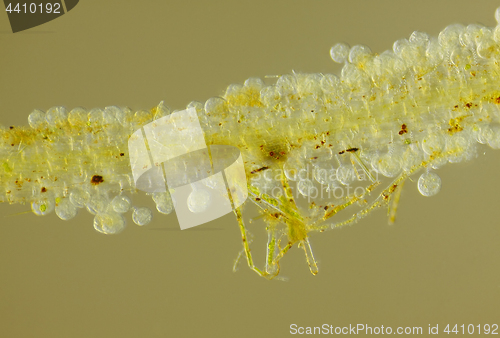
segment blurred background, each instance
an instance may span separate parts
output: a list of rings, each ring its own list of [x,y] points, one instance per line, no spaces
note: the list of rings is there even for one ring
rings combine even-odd
[[[500,153],[484,147],[473,162],[446,166],[438,171],[444,184],[441,193],[429,199],[418,194],[416,182],[406,182],[396,224],[389,227],[385,211],[380,210],[354,226],[310,236],[320,270],[317,276],[310,275],[302,250],[295,248],[281,261],[282,275],[289,278],[289,282],[267,281],[246,268],[245,261],[236,273],[231,272],[233,261],[242,246],[235,216],[231,214],[190,230],[180,231],[175,214],[165,216],[156,212],[152,223],[141,228],[132,223],[128,214],[128,229],[116,236],[105,236],[93,230],[92,216],[85,211],[66,223],[53,214],[40,218],[31,213],[13,215],[30,209],[29,206],[0,204],[0,337],[275,337],[290,336],[290,325],[306,326],[363,324],[395,327],[439,325],[441,333],[446,324],[499,324],[500,309],[500,238],[498,198]],[[94,108],[115,105],[147,110],[162,100],[173,109],[183,109],[192,100],[202,101],[221,94],[230,83],[243,83],[248,77],[284,74],[292,71],[338,73],[341,67],[330,60],[329,48],[336,43],[366,44],[377,54],[392,48],[393,42],[418,30],[435,35],[449,23],[478,23],[495,26],[494,12],[500,3],[495,1],[319,1],[134,1],[105,1],[90,0],[81,2],[67,14],[45,24],[13,35],[6,14],[0,14],[0,123],[4,125],[27,125],[28,114],[35,108],[46,110],[53,106]],[[248,227],[257,237],[265,235],[263,223],[255,222]],[[138,205],[153,206],[151,199],[139,193],[133,197]],[[264,246],[254,248],[258,266],[264,266]]]

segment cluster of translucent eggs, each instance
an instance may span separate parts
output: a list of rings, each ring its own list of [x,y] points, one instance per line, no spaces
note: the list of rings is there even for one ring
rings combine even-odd
[[[317,183],[332,188],[352,184],[354,172],[363,171],[393,179],[423,163],[428,168],[418,179],[418,190],[425,196],[435,195],[441,188],[441,179],[430,169],[437,169],[447,163],[457,163],[476,157],[478,144],[486,144],[495,149],[500,149],[500,92],[497,88],[500,71],[500,25],[490,28],[476,24],[465,26],[456,24],[447,27],[435,38],[421,32],[414,32],[409,38],[396,41],[392,50],[377,54],[365,46],[340,43],[331,48],[330,55],[334,61],[344,64],[340,75],[295,73],[278,76],[275,83],[267,84],[259,78],[250,78],[241,85],[230,85],[222,96],[208,99],[205,103],[191,102],[187,107],[196,109],[207,144],[226,144],[236,146],[241,150],[250,184],[253,173],[266,169],[283,169],[288,180],[297,182],[297,191],[306,196]],[[155,119],[170,114],[170,110],[161,103],[153,109],[134,112],[127,108],[112,107],[88,110],[76,108],[68,112],[62,107],[33,111],[28,118],[30,128],[4,128],[0,130],[0,200],[12,203],[31,203],[33,212],[41,216],[54,210],[61,219],[71,219],[81,207],[95,215],[94,227],[102,233],[118,233],[125,225],[124,213],[132,210],[132,220],[140,226],[151,221],[152,213],[148,208],[134,206],[124,192],[135,191],[127,150],[128,139],[133,132]],[[187,202],[190,210],[197,213],[211,206],[207,190],[194,189]],[[167,215],[174,208],[169,193],[157,193],[152,196],[158,211]],[[279,179],[274,178],[259,188],[263,191],[272,188]],[[302,177],[296,174],[309,167],[313,168]],[[494,16],[500,21],[500,10]]]

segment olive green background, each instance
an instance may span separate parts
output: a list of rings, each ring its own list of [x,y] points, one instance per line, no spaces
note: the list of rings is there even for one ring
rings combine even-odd
[[[180,232],[175,215],[156,215],[152,223],[142,229],[128,220],[128,227],[121,235],[105,236],[93,230],[91,215],[83,211],[73,220],[64,222],[54,214],[40,218],[31,213],[12,215],[31,209],[21,205],[0,205],[0,337],[288,337],[291,323],[303,326],[366,324],[373,326],[419,326],[455,324],[500,324],[500,280],[499,175],[500,153],[485,147],[473,162],[446,166],[438,172],[443,181],[443,190],[431,199],[419,195],[415,182],[405,184],[396,225],[388,226],[385,212],[381,210],[354,226],[310,237],[321,272],[316,276],[310,274],[302,251],[295,248],[282,260],[282,275],[289,278],[288,282],[270,281],[260,278],[243,264],[238,272],[232,273],[232,265],[241,244],[235,216],[230,215],[190,230]],[[334,43],[367,44],[377,53],[391,48],[394,41],[419,30],[435,35],[448,24],[459,22],[495,25],[494,11],[500,2],[490,1],[167,1],[88,1],[82,1],[70,12],[46,24],[13,35],[5,13],[0,15],[0,122],[4,125],[27,125],[28,114],[36,108],[45,110],[55,105],[94,107],[123,104],[135,109],[150,108],[163,99],[172,109],[183,109],[192,99],[201,101],[222,94],[228,84],[241,83],[248,77],[283,74],[294,70],[304,72],[339,72],[340,67],[331,61],[328,50]],[[249,226],[258,238],[264,236],[263,225],[257,221]],[[137,205],[152,205],[150,198],[135,194]],[[258,265],[263,266],[263,246],[254,248]]]

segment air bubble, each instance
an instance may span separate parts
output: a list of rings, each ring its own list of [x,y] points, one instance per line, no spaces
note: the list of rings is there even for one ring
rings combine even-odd
[[[441,187],[441,179],[436,173],[430,172],[426,172],[421,175],[418,180],[418,189],[420,193],[424,196],[428,196],[427,197],[435,195],[440,191]]]
[[[152,211],[149,208],[145,207],[140,207],[138,208],[134,208],[133,212],[132,217],[134,223],[140,226],[142,226],[146,225],[150,223],[153,217]]]

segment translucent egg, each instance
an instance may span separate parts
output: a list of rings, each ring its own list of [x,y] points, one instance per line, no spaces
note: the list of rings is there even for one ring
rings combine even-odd
[[[337,43],[337,44],[333,46],[330,50],[330,55],[333,61],[337,63],[342,63],[346,62],[349,55],[349,51],[350,49],[349,45],[348,45],[344,43]]]
[[[75,207],[79,208],[83,208],[89,199],[90,197],[89,193],[81,189],[78,188],[71,191],[69,197],[70,201]]]
[[[120,213],[125,213],[130,209],[131,203],[130,199],[127,196],[123,195],[117,195],[111,202],[111,206],[115,212]]]
[[[421,153],[418,153],[409,148],[407,149],[406,149],[402,156],[402,160],[401,165],[402,169],[406,172],[410,172],[414,166],[420,164],[423,159]]]
[[[116,117],[119,113],[120,108],[116,106],[109,106],[104,109],[103,116],[103,124],[105,127],[105,131],[110,135],[112,135],[116,133],[118,129],[118,121]]]
[[[331,183],[332,181],[336,181],[336,168],[334,168],[332,161],[321,161],[315,165],[313,175],[314,173],[314,179],[319,183],[323,185],[327,185]]]
[[[378,167],[378,171],[383,175],[387,177],[395,177],[400,173],[402,169],[401,158],[396,155],[387,153],[379,157],[376,161],[376,166]]]
[[[133,121],[139,126],[145,125],[153,120],[153,114],[149,111],[143,110],[139,110],[141,111],[136,112],[133,117]]]
[[[210,116],[213,115],[221,114],[227,112],[228,108],[227,107],[226,102],[223,98],[217,97],[212,97],[206,101],[205,106],[204,106],[206,114]]]
[[[46,116],[46,115],[43,111],[36,109],[29,115],[28,119],[29,125],[34,129],[38,129],[43,127],[47,125]]]
[[[130,124],[132,120],[133,115],[131,110],[128,108],[123,108],[119,110],[121,111],[116,112],[116,117],[118,121],[123,127],[127,127],[131,125]]]
[[[279,91],[276,86],[268,86],[263,88],[260,92],[260,99],[265,105],[269,107],[273,107],[278,103],[280,99],[280,95]]]
[[[210,193],[207,190],[203,189],[196,189],[192,191],[188,197],[187,202],[188,207],[191,212],[196,213],[200,213],[205,211],[211,203]]]
[[[85,205],[89,213],[96,215],[96,214],[104,212],[107,208],[109,202],[108,198],[104,195],[94,195],[89,198]]]
[[[63,125],[67,121],[68,117],[68,115],[65,108],[63,107],[52,107],[47,110],[46,115],[46,119],[49,126],[54,126],[54,127]]]
[[[280,76],[276,83],[276,87],[281,95],[286,95],[291,94],[296,92],[298,88],[297,80],[295,76],[290,74],[287,74]]]
[[[443,150],[445,143],[443,139],[438,135],[434,134],[431,134],[423,139],[422,144],[422,148],[427,155],[432,155],[436,152],[439,153]]]
[[[57,198],[56,201],[57,203],[55,207],[55,212],[58,217],[63,220],[68,220],[73,218],[77,215],[78,211],[77,207],[75,206],[70,202],[69,198]]]
[[[322,90],[326,93],[330,94],[337,93],[341,92],[341,82],[337,75],[331,74],[325,74],[321,80],[320,85]]]
[[[464,137],[462,132],[462,134],[454,136],[447,138],[445,150],[450,154],[448,161],[451,163],[458,163],[464,160],[467,154],[470,144],[469,139]]]
[[[119,233],[125,229],[126,223],[124,218],[120,214],[113,212],[109,212],[107,213],[103,213],[97,214],[94,218],[94,229],[104,234],[115,234]]]
[[[301,180],[297,183],[297,188],[300,194],[304,196],[312,196],[314,192],[316,196],[317,194],[317,188],[316,188],[311,180],[306,178],[307,179]]]
[[[444,30],[439,33],[438,39],[441,46],[446,50],[451,50],[460,45],[459,35],[465,30],[464,26],[460,24],[452,24],[454,25],[447,26]]]
[[[293,155],[290,155],[285,162],[283,166],[284,173],[287,179],[292,181],[296,181],[300,178],[301,170],[305,172],[305,165],[303,159],[297,154]]]
[[[261,78],[253,77],[248,79],[244,82],[244,86],[248,88],[253,88],[251,89],[260,90],[263,86],[264,88],[264,83]]]
[[[76,126],[82,126],[87,124],[88,118],[88,113],[85,109],[81,107],[79,107],[72,109],[69,113],[68,117],[68,121],[71,125]]]
[[[160,213],[165,214],[169,214],[172,212],[173,208],[173,202],[171,198],[170,193],[166,192],[156,192],[158,193],[154,193],[152,197],[154,202],[156,203],[156,208]]]
[[[230,84],[226,89],[226,91],[224,95],[224,98],[227,100],[232,97],[236,97],[242,93],[244,89],[243,90],[243,85],[239,84]]]
[[[355,45],[350,49],[349,54],[349,61],[352,63],[359,63],[364,61],[371,54],[371,50],[368,46],[362,45]]]
[[[409,41],[406,39],[402,39],[395,41],[393,45],[393,50],[395,54],[401,57],[402,54],[404,53],[405,49],[409,48]]]
[[[154,119],[158,119],[169,115],[170,113],[171,115],[171,109],[163,103],[165,102],[163,101],[162,101],[156,106],[155,111]],[[199,102],[196,103],[202,106],[200,107],[203,108],[203,105]],[[192,106],[188,105],[187,107],[188,109],[192,107]],[[194,108],[198,110],[198,107],[194,107]]]
[[[417,46],[427,47],[428,44],[430,39],[429,35],[427,33],[418,31],[414,31],[411,35],[409,39],[409,42],[412,44],[419,45]]]
[[[194,108],[197,112],[199,114],[203,112],[204,113],[204,104],[198,101],[191,101],[186,107],[187,109]],[[168,112],[165,116],[169,114],[170,114],[170,110],[168,107],[164,106],[165,112],[169,111]],[[163,100],[162,102],[159,104],[163,104]],[[161,105],[157,106],[160,107],[160,106]],[[157,109],[159,109],[158,107]]]
[[[53,200],[49,199],[40,199],[42,200],[33,201],[31,204],[31,208],[33,212],[34,213],[39,216],[47,215],[53,211],[55,207],[55,203]]]
[[[355,174],[354,169],[352,166],[346,165],[342,165],[337,168],[336,175],[338,181],[344,185],[348,185],[353,182],[355,178]]]
[[[152,211],[149,208],[145,207],[141,207],[137,208],[134,208],[133,212],[132,217],[134,223],[140,226],[146,225],[150,223],[153,217]]]
[[[441,187],[441,179],[436,173],[432,172],[426,172],[421,175],[418,180],[418,189],[420,193],[424,196],[431,196],[435,195],[440,191]]]
[[[93,127],[97,127],[102,125],[103,124],[104,114],[102,110],[98,108],[93,108],[88,114],[88,120],[89,124]]]

